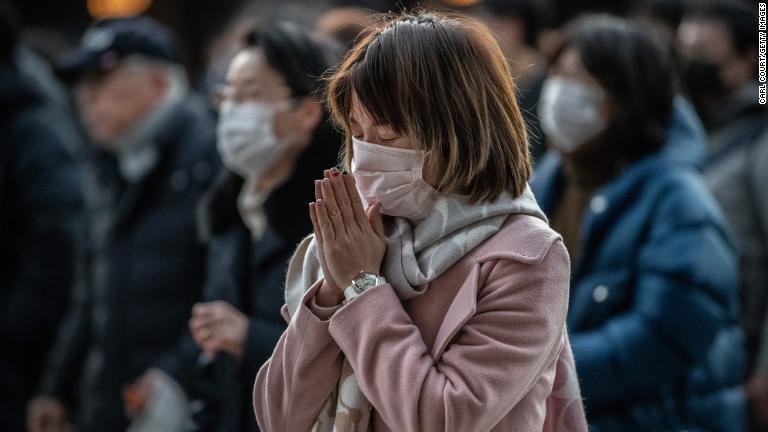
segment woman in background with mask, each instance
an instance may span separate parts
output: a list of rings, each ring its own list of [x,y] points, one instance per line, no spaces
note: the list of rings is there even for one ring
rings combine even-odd
[[[245,46],[231,62],[219,109],[218,148],[225,167],[217,182],[202,203],[201,218],[203,234],[209,243],[208,275],[204,290],[204,302],[194,306],[189,324],[194,343],[186,360],[177,361],[176,375],[193,396],[202,397],[205,408],[195,416],[199,430],[234,431],[258,431],[250,409],[250,385],[259,367],[268,358],[286,325],[279,312],[283,302],[284,277],[288,260],[296,246],[313,228],[306,217],[306,202],[314,198],[313,180],[337,160],[341,138],[332,127],[316,93],[322,74],[336,64],[336,47],[295,25],[283,22],[256,28],[245,37]]]
[[[737,319],[737,272],[734,252],[726,236],[723,216],[704,186],[696,167],[702,155],[703,130],[683,99],[675,99],[671,64],[663,48],[629,21],[607,16],[593,16],[574,23],[560,50],[541,96],[539,114],[551,149],[538,167],[531,185],[553,227],[562,234],[574,262],[571,305],[567,323],[593,431],[707,430],[712,431],[740,431],[744,423],[743,396],[739,387],[743,371],[742,342]]]
[[[317,182],[316,197],[308,206],[315,233],[300,244],[287,272],[285,313],[291,320],[272,357],[259,371],[254,388],[254,408],[260,425],[264,431],[524,431],[587,430],[565,326],[568,298],[569,260],[561,238],[549,228],[527,184],[531,169],[526,133],[507,64],[491,32],[481,24],[464,16],[420,12],[386,17],[363,36],[330,79],[326,96],[334,118],[345,132],[344,163],[351,176],[333,169]]]

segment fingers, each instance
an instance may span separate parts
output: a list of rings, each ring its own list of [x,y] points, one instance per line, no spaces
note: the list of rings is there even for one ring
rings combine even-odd
[[[199,334],[201,338],[206,339],[206,335],[210,336],[219,326],[223,326],[226,322],[226,318],[216,318],[210,319],[193,317],[190,321],[189,325],[190,329],[193,334]]]
[[[319,221],[318,220],[318,205],[315,203],[309,203],[310,211],[310,217],[312,221],[313,227],[318,245],[318,256],[324,276],[329,282],[331,284],[335,285],[331,277],[324,258],[323,245],[323,239]]]
[[[205,328],[200,331],[193,334],[193,338],[197,346],[201,348],[204,351],[209,351],[210,344],[219,339],[218,333],[209,332],[207,328]]]
[[[225,327],[218,327],[214,332],[212,327],[205,327],[193,334],[195,341],[202,351],[211,358],[215,357],[217,352],[223,349],[228,339],[227,336],[227,331]]]
[[[225,351],[225,342],[223,338],[212,338],[207,341],[202,345],[201,344],[201,349],[211,358],[215,358],[216,354],[221,351]]]
[[[208,317],[213,317],[215,314],[215,308],[213,302],[207,302],[205,303],[197,303],[193,306],[192,311],[192,316],[201,318]]]
[[[323,198],[316,203],[317,217],[318,224],[320,228],[321,235],[324,240],[334,241],[336,237],[334,225],[328,213],[326,206],[326,202]],[[337,218],[339,216],[337,210]]]
[[[316,201],[320,199],[322,199],[321,180],[316,180],[314,181],[315,199]]]
[[[320,228],[318,220],[317,212],[317,208],[315,203],[309,203],[309,207],[310,217],[312,223],[313,229],[318,245],[322,246],[323,242],[322,234]],[[317,187],[319,182],[316,182]]]
[[[360,228],[364,227],[367,220],[366,214],[359,194],[357,190],[355,180],[352,175],[344,175],[342,177],[350,203],[354,216],[355,221]]]
[[[368,219],[374,231],[379,237],[383,239],[385,237],[383,223],[381,215],[381,204],[377,202],[374,206],[369,207],[367,215]]]
[[[189,323],[190,325],[190,329],[193,333],[200,330],[203,327],[211,325],[212,323],[216,321],[217,315],[212,307],[208,304],[197,304],[193,307],[192,316]]]
[[[215,301],[195,304],[192,309],[192,316],[203,319],[223,320],[233,313],[233,308],[229,302],[217,300]]]
[[[193,315],[189,322],[189,329],[195,341],[199,346],[203,347],[205,343],[214,338],[220,331],[220,327],[226,323],[227,316],[223,314],[212,311],[210,305],[197,305],[193,310]]]
[[[335,168],[331,170],[331,177],[329,178],[334,196],[334,200],[339,209],[344,224],[346,229],[358,230],[361,228],[355,219],[351,199],[347,191],[347,188],[344,180],[344,176],[340,173],[338,169]]]
[[[193,317],[189,322],[190,331],[194,334],[200,333],[203,328],[209,328],[213,323],[213,321],[209,319],[205,319],[196,317]]]
[[[323,179],[321,183],[321,187],[323,195],[323,202],[327,216],[332,225],[334,233],[334,239],[342,235],[347,231],[336,198],[330,179]]]
[[[314,183],[315,203],[310,203],[309,206],[310,214],[310,218],[312,222],[314,234],[317,241],[320,246],[323,242],[322,234],[318,220],[316,202],[322,199],[323,197],[321,185],[321,180],[315,180]],[[330,170],[323,170],[323,178],[329,178],[330,174]]]

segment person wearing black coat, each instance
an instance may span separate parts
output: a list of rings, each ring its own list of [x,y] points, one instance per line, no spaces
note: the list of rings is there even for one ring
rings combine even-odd
[[[190,95],[170,44],[163,44],[167,34],[158,24],[142,18],[97,23],[84,37],[82,46],[60,70],[66,75],[74,74],[77,81],[76,93],[81,116],[94,146],[89,162],[87,187],[88,225],[86,264],[76,286],[72,305],[49,360],[39,397],[31,402],[28,422],[30,431],[65,429],[65,413],[80,431],[123,431],[129,426],[129,416],[138,417],[153,403],[147,395],[167,361],[181,345],[191,307],[200,298],[205,277],[206,246],[197,237],[196,206],[218,167],[214,135],[215,127],[206,104]],[[165,413],[181,424],[187,416],[183,409]]]
[[[257,430],[250,403],[253,380],[259,368],[270,355],[286,325],[280,312],[284,299],[280,289],[283,285],[288,262],[296,246],[311,230],[311,224],[299,216],[314,195],[312,186],[313,175],[336,163],[336,145],[340,138],[328,124],[318,127],[312,142],[298,160],[294,174],[282,185],[272,192],[263,207],[266,217],[266,228],[261,237],[256,241],[247,227],[233,210],[237,209],[236,199],[244,184],[242,179],[231,173],[223,173],[219,183],[211,190],[202,210],[204,229],[209,231],[208,276],[204,292],[206,302],[228,303],[248,317],[248,329],[240,360],[226,353],[218,354],[212,364],[203,359],[196,373],[200,390],[212,395],[207,401],[209,411],[201,417],[201,422],[212,421],[217,425],[211,430],[244,431]]]
[[[24,413],[27,400],[36,392],[40,373],[60,322],[64,315],[75,271],[77,242],[82,204],[82,181],[79,168],[69,149],[71,145],[61,123],[52,121],[52,109],[49,102],[19,70],[13,59],[14,46],[9,34],[3,36],[3,49],[0,55],[0,177],[0,337],[4,346],[0,352],[0,424],[4,431],[24,431]]]
[[[334,45],[293,24],[281,22],[256,28],[247,35],[244,48],[234,59],[230,66],[221,106],[218,130],[218,148],[226,168],[201,204],[201,229],[208,242],[208,260],[204,299],[192,311],[188,349],[167,372],[202,403],[194,419],[198,430],[236,432],[259,431],[251,407],[252,386],[258,369],[269,357],[287,324],[281,315],[285,274],[289,260],[299,242],[312,231],[311,223],[305,216],[308,202],[314,199],[313,180],[337,163],[341,137],[331,125],[316,94],[322,73],[332,66],[337,57]]]

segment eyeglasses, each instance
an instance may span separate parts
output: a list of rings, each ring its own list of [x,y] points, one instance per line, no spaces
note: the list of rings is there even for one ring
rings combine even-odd
[[[287,101],[293,104],[307,96],[306,94],[294,95],[286,98],[278,94],[274,89],[278,89],[282,87],[290,89],[285,85],[277,86],[270,89],[270,91],[262,91],[263,89],[252,87],[246,90],[238,91],[232,86],[224,84],[218,86],[211,92],[209,97],[214,107],[218,107],[223,101],[227,100],[239,102],[250,101],[272,103],[277,103]]]

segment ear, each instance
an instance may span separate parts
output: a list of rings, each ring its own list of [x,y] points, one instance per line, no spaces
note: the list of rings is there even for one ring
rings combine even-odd
[[[302,99],[297,109],[300,116],[301,127],[304,132],[309,134],[319,125],[322,120],[323,112],[323,107],[322,102],[313,96],[309,96]]]
[[[164,95],[170,86],[170,81],[167,73],[165,69],[161,67],[157,66],[152,68],[150,72],[148,81],[154,93],[160,96]]]

